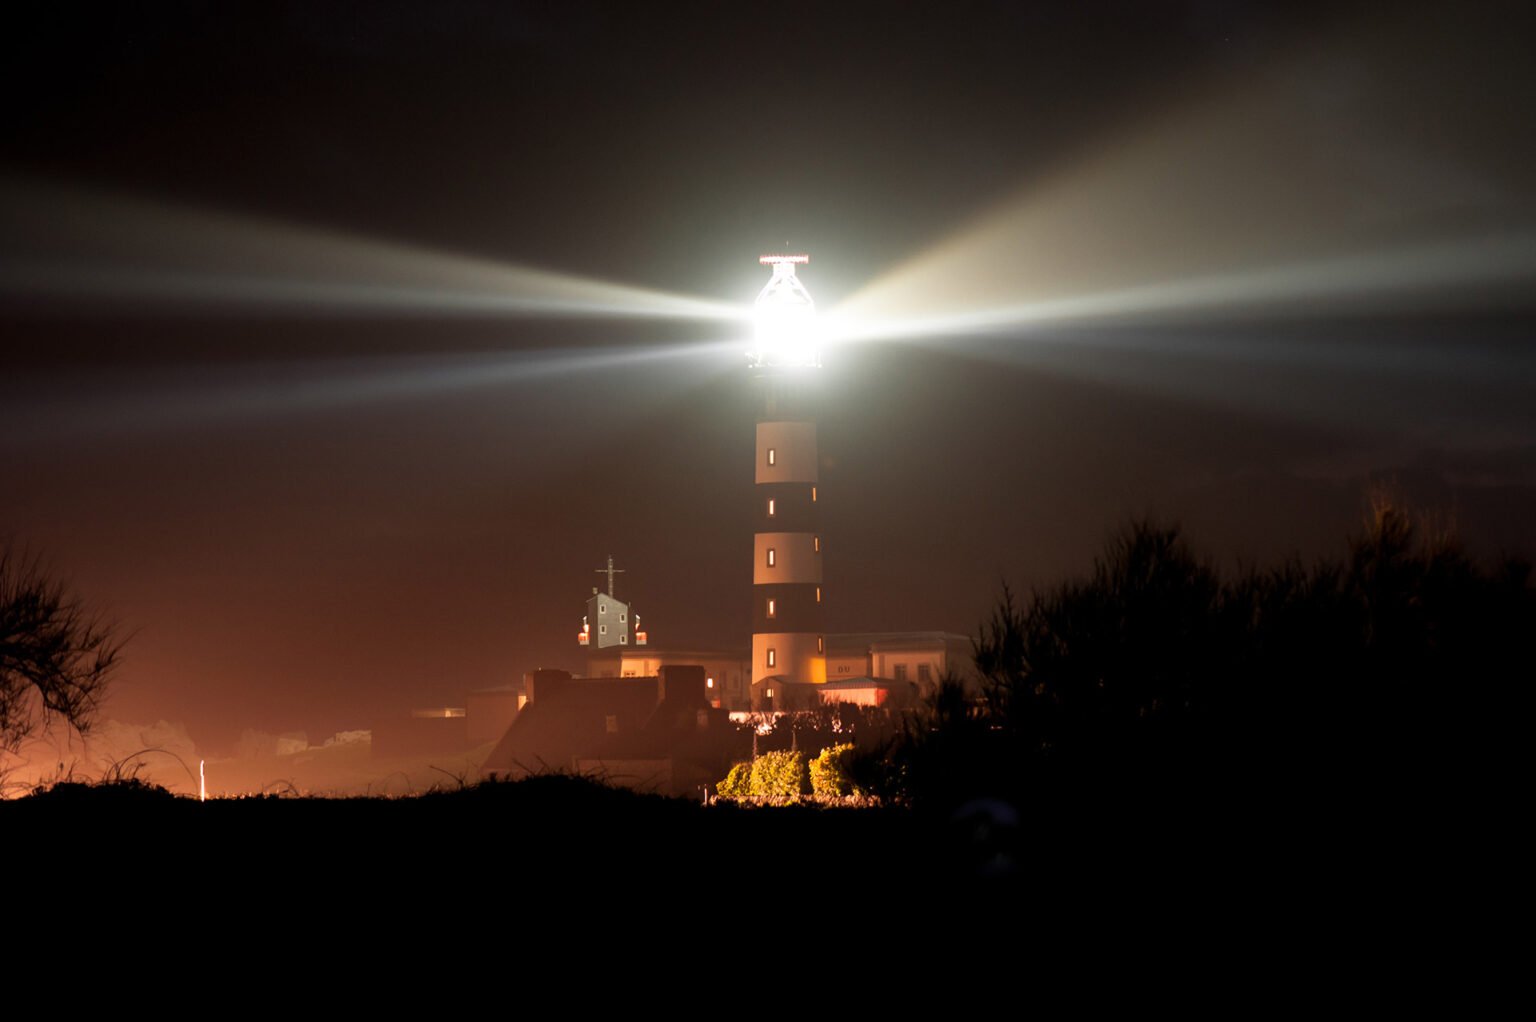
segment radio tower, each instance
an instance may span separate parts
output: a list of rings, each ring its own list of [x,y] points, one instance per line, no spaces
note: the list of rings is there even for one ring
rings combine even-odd
[[[772,276],[754,303],[755,343],[748,359],[763,396],[756,431],[756,490],[752,667],[752,708],[766,710],[791,708],[793,686],[826,682],[825,642],[823,625],[822,546],[818,523],[818,461],[814,401],[820,358],[813,300],[796,275],[796,267],[810,262],[808,255],[763,255],[759,263],[772,267]]]

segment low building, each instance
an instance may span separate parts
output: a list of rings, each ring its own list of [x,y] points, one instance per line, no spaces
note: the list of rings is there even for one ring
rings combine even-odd
[[[741,750],[742,738],[724,710],[711,706],[706,696],[706,671],[701,665],[663,665],[655,675],[639,677],[574,677],[565,671],[543,670],[525,675],[526,702],[481,768],[483,776],[514,779],[547,772],[578,772],[627,787],[676,795],[690,795],[718,780]]]
[[[751,687],[751,710],[763,712],[783,712],[842,702],[899,709],[932,692],[943,678],[953,677],[971,685],[974,681],[972,642],[968,637],[946,632],[871,632],[827,635],[827,682],[818,684],[796,681],[777,675],[758,679]]]
[[[466,706],[468,745],[475,746],[499,740],[511,725],[527,700],[526,689],[521,681],[472,691],[466,695]]]
[[[828,635],[828,682],[859,678],[880,679],[915,683],[920,694],[930,693],[941,679],[949,675],[969,683],[974,672],[972,639],[952,632],[871,632]]]

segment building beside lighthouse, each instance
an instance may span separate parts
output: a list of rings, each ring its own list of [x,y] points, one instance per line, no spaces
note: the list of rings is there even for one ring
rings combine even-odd
[[[607,589],[605,593],[594,587],[586,606],[587,612],[577,639],[580,645],[602,650],[614,647],[643,646],[647,644],[647,635],[640,627],[639,618],[628,603],[618,600],[615,594],[615,575],[625,571],[615,567],[613,556],[609,555],[606,569],[597,569],[608,576]]]

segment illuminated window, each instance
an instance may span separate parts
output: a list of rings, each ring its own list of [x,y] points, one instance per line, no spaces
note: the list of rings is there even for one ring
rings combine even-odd
[[[768,648],[766,656],[766,666],[772,668],[776,666],[776,650],[773,648]]]
[[[712,690],[715,686],[715,679],[712,677],[708,677],[706,680],[706,687]]]
[[[776,600],[771,598],[767,602],[767,617],[771,619],[776,616]]]
[[[813,503],[817,502],[817,487],[813,485],[812,490],[812,495],[811,493]]]
[[[771,700],[773,697],[773,689],[770,687],[765,689],[765,697]]]
[[[820,543],[819,536],[815,536],[817,537],[813,537],[813,551],[819,554],[820,550]]]
[[[769,567],[774,567],[776,563],[776,552],[774,548],[768,548],[766,558],[768,568]]]
[[[815,590],[815,598],[817,603],[822,602],[822,598],[821,587],[817,586]]]
[[[824,653],[824,636],[817,636],[817,651],[819,655]]]
[[[767,513],[769,517],[774,517],[776,513],[776,502],[774,498],[769,498],[767,508]]]
[[[773,467],[776,463],[776,449],[771,447],[767,449],[767,464]]]

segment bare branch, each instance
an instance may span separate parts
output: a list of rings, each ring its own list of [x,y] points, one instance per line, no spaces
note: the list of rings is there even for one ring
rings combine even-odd
[[[49,577],[37,558],[15,553],[8,545],[0,545],[0,748],[14,752],[30,737],[60,721],[82,735],[89,730],[120,656],[123,640],[113,625],[87,612],[62,583]]]

